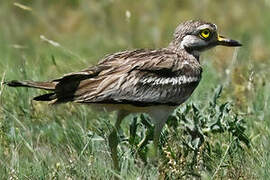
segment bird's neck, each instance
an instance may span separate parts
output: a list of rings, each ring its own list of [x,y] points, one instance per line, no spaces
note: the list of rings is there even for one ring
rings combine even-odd
[[[199,61],[200,51],[196,50],[188,49],[182,46],[178,43],[179,44],[175,44],[175,42],[171,42],[168,46],[167,48],[170,50],[171,50],[177,53],[178,52],[182,52],[184,51],[193,56],[197,59],[198,63]]]
[[[200,51],[194,50],[192,50],[188,51],[190,50],[186,50],[188,53],[192,55],[199,61]]]

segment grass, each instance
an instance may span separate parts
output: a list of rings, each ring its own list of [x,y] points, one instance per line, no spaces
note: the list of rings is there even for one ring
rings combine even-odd
[[[142,6],[143,1],[73,1],[61,0],[58,5],[53,1],[41,2],[21,1],[32,10],[26,10],[13,4],[14,0],[0,2],[0,79],[17,79],[46,80],[56,78],[65,73],[82,69],[95,63],[106,54],[126,49],[149,47],[150,48],[165,47],[171,39],[171,35],[178,23],[187,19],[203,19],[216,23],[219,27],[221,33],[241,41],[245,45],[237,50],[219,47],[204,54],[201,60],[204,69],[202,81],[190,99],[178,108],[170,118],[163,132],[161,144],[162,154],[158,165],[149,161],[151,146],[147,145],[138,152],[135,146],[146,134],[147,116],[128,116],[123,123],[120,135],[121,143],[119,147],[122,167],[120,179],[187,179],[191,178],[208,179],[268,179],[270,168],[269,140],[270,136],[270,86],[268,82],[270,64],[269,60],[270,32],[268,32],[270,13],[267,1],[249,2],[242,0],[236,2],[231,0],[225,2],[203,1],[199,4],[194,1],[183,2],[174,0],[170,2],[149,0]],[[115,173],[112,168],[108,145],[106,140],[112,128],[115,117],[114,113],[97,113],[87,106],[68,104],[52,107],[44,103],[34,102],[30,99],[44,91],[29,89],[13,89],[0,85],[0,179],[110,179]],[[54,46],[39,35],[41,35],[60,44]],[[130,130],[131,127],[138,127],[136,132]],[[217,91],[223,86],[221,94]],[[196,136],[192,136],[192,132],[196,132]]]

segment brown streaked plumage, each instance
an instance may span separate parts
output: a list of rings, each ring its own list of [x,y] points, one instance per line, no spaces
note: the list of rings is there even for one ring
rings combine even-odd
[[[148,50],[144,49],[120,52],[107,56],[95,66],[86,69],[78,72],[67,74],[60,78],[47,82],[15,81],[6,82],[7,85],[15,87],[20,86],[37,88],[51,91],[50,93],[35,97],[34,100],[41,101],[50,101],[54,104],[72,101],[72,102],[93,104],[104,107],[110,110],[118,110],[120,113],[116,123],[116,129],[120,126],[121,120],[124,116],[131,112],[146,112],[153,118],[153,122],[155,126],[154,141],[155,146],[157,146],[159,135],[169,115],[175,108],[189,98],[199,83],[201,78],[202,68],[199,62],[199,53],[207,49],[218,45],[233,46],[240,46],[241,44],[236,41],[228,39],[218,35],[216,25],[200,21],[188,21],[179,25],[176,29],[173,40],[167,48],[156,50]],[[117,145],[117,135],[115,129],[109,137],[109,141],[115,168],[119,168],[116,149]]]

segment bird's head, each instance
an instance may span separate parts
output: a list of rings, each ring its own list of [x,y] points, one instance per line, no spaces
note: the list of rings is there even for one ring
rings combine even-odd
[[[218,45],[234,47],[237,46],[241,46],[241,44],[237,41],[223,37],[223,36],[218,35],[217,30],[217,26],[214,24],[201,21],[197,21],[191,20],[193,21],[187,21],[183,23],[180,24],[176,29],[174,35],[174,39],[170,45],[168,46],[177,50],[182,49],[184,49],[190,53],[199,55],[198,54],[203,51],[216,46]]]

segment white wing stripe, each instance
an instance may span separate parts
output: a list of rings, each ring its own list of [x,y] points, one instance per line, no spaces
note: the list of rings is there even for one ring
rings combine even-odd
[[[182,76],[174,77],[162,77],[158,78],[148,77],[142,79],[139,81],[143,84],[149,84],[154,86],[157,85],[165,85],[170,84],[174,86],[175,85],[179,85],[186,84],[194,82],[196,82],[200,81],[200,77],[193,76],[189,76],[183,75]]]

